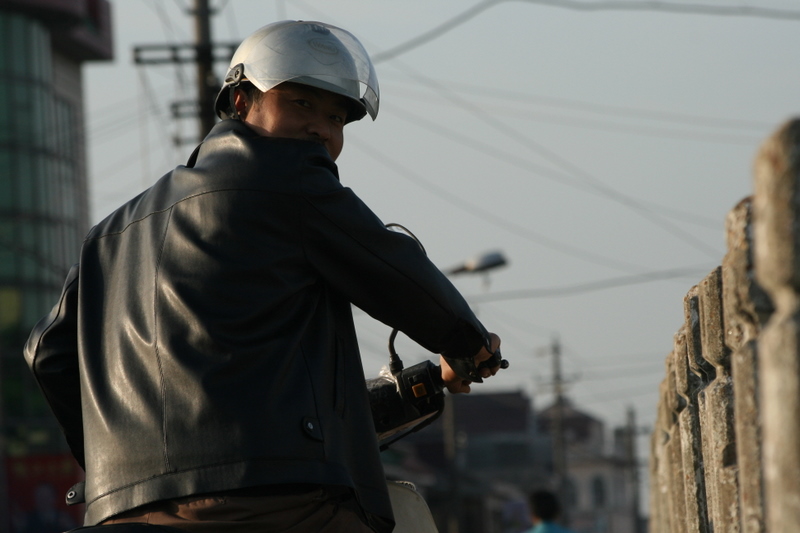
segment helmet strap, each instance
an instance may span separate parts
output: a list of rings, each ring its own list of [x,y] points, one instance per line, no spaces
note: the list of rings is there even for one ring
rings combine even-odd
[[[237,84],[229,87],[228,95],[229,97],[229,110],[228,115],[230,119],[241,120],[241,118],[235,106],[235,89],[239,86],[238,82]]]
[[[236,120],[241,120],[241,119],[235,106],[235,90],[240,84],[244,76],[244,65],[240,63],[230,69],[225,79],[225,84],[228,88],[229,109],[228,114],[229,118]]]

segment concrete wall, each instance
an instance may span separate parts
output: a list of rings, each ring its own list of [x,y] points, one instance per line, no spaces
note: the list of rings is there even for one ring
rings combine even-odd
[[[754,195],[741,201],[728,215],[726,225],[728,250],[720,265],[688,291],[683,301],[685,320],[675,335],[673,349],[665,361],[665,377],[661,385],[657,422],[651,438],[651,502],[650,533],[800,532],[800,118],[783,124],[763,145],[756,159]]]

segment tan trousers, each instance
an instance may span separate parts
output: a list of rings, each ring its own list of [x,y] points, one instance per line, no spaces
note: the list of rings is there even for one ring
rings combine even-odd
[[[195,533],[374,533],[362,520],[362,514],[351,491],[344,487],[290,485],[232,491],[216,494],[208,494],[152,503],[115,516],[102,522],[103,525],[133,522],[164,525]]]

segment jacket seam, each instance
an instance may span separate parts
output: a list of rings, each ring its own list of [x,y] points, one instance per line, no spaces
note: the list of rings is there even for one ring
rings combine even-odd
[[[170,225],[173,206],[163,212],[169,211],[169,215],[163,232],[157,260],[154,281],[153,315],[154,321],[155,356],[158,367],[160,384],[161,402],[163,454],[164,465],[167,472],[171,471],[169,456],[167,430],[167,404],[166,385],[160,352],[159,331],[158,301],[159,297],[159,281],[161,262],[165,246],[167,233]]]
[[[36,362],[38,359],[42,340],[45,335],[55,324],[57,322],[66,303],[68,289],[78,282],[79,278],[77,275],[67,286],[65,286],[58,304],[58,311],[54,316],[50,323],[44,328],[43,328],[36,341],[36,346],[34,350],[34,355],[30,362],[30,366],[35,376],[39,375],[36,369]]]
[[[93,240],[120,235],[127,231],[130,227],[143,221],[152,216],[169,212],[176,206],[181,203],[197,197],[215,193],[237,191],[241,191],[260,192],[264,193],[271,192],[264,189],[259,188],[241,187],[228,187],[195,193],[177,200],[168,206],[162,209],[150,212],[136,219],[129,222],[121,229],[117,231],[113,231],[94,236],[89,235],[84,239],[84,243]],[[286,192],[280,192],[277,194],[293,194]]]

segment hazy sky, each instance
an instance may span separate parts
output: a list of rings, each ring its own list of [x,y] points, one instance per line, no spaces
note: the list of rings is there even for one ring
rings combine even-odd
[[[646,9],[653,2],[575,2],[521,1],[405,0],[401,2],[341,0],[211,0],[219,10],[212,23],[215,42],[237,42],[262,25],[285,18],[327,21],[352,31],[375,57],[382,98],[377,122],[366,119],[347,127],[344,153],[338,160],[342,182],[355,190],[385,222],[403,223],[421,239],[433,261],[444,270],[484,251],[502,250],[511,264],[491,274],[488,287],[482,278],[457,278],[457,285],[473,302],[486,327],[500,335],[510,368],[476,391],[525,390],[540,408],[550,402],[548,347],[555,336],[562,342],[564,374],[572,380],[567,393],[585,410],[613,425],[623,423],[627,407],[634,405],[641,425],[652,426],[665,357],[683,320],[682,300],[687,291],[720,263],[725,252],[724,222],[727,211],[752,191],[750,166],[761,141],[800,108],[800,6],[789,0],[730,0],[704,3],[717,13],[692,11],[700,2],[661,2],[680,10]],[[185,13],[192,0],[112,0],[116,60],[87,66],[85,76],[93,221],[97,221],[176,165],[184,163],[193,146],[173,147],[173,135],[195,136],[195,124],[169,120],[169,103],[194,97],[194,72],[188,67],[135,67],[132,58],[133,45],[190,42],[193,38],[192,19]],[[366,372],[374,375],[386,360],[387,329],[360,313],[357,320]],[[478,6],[485,7],[441,30],[436,37],[391,58],[384,54]],[[420,361],[426,354],[408,341],[399,346],[407,365]],[[631,9],[575,9],[583,6],[606,7],[613,5]]]

